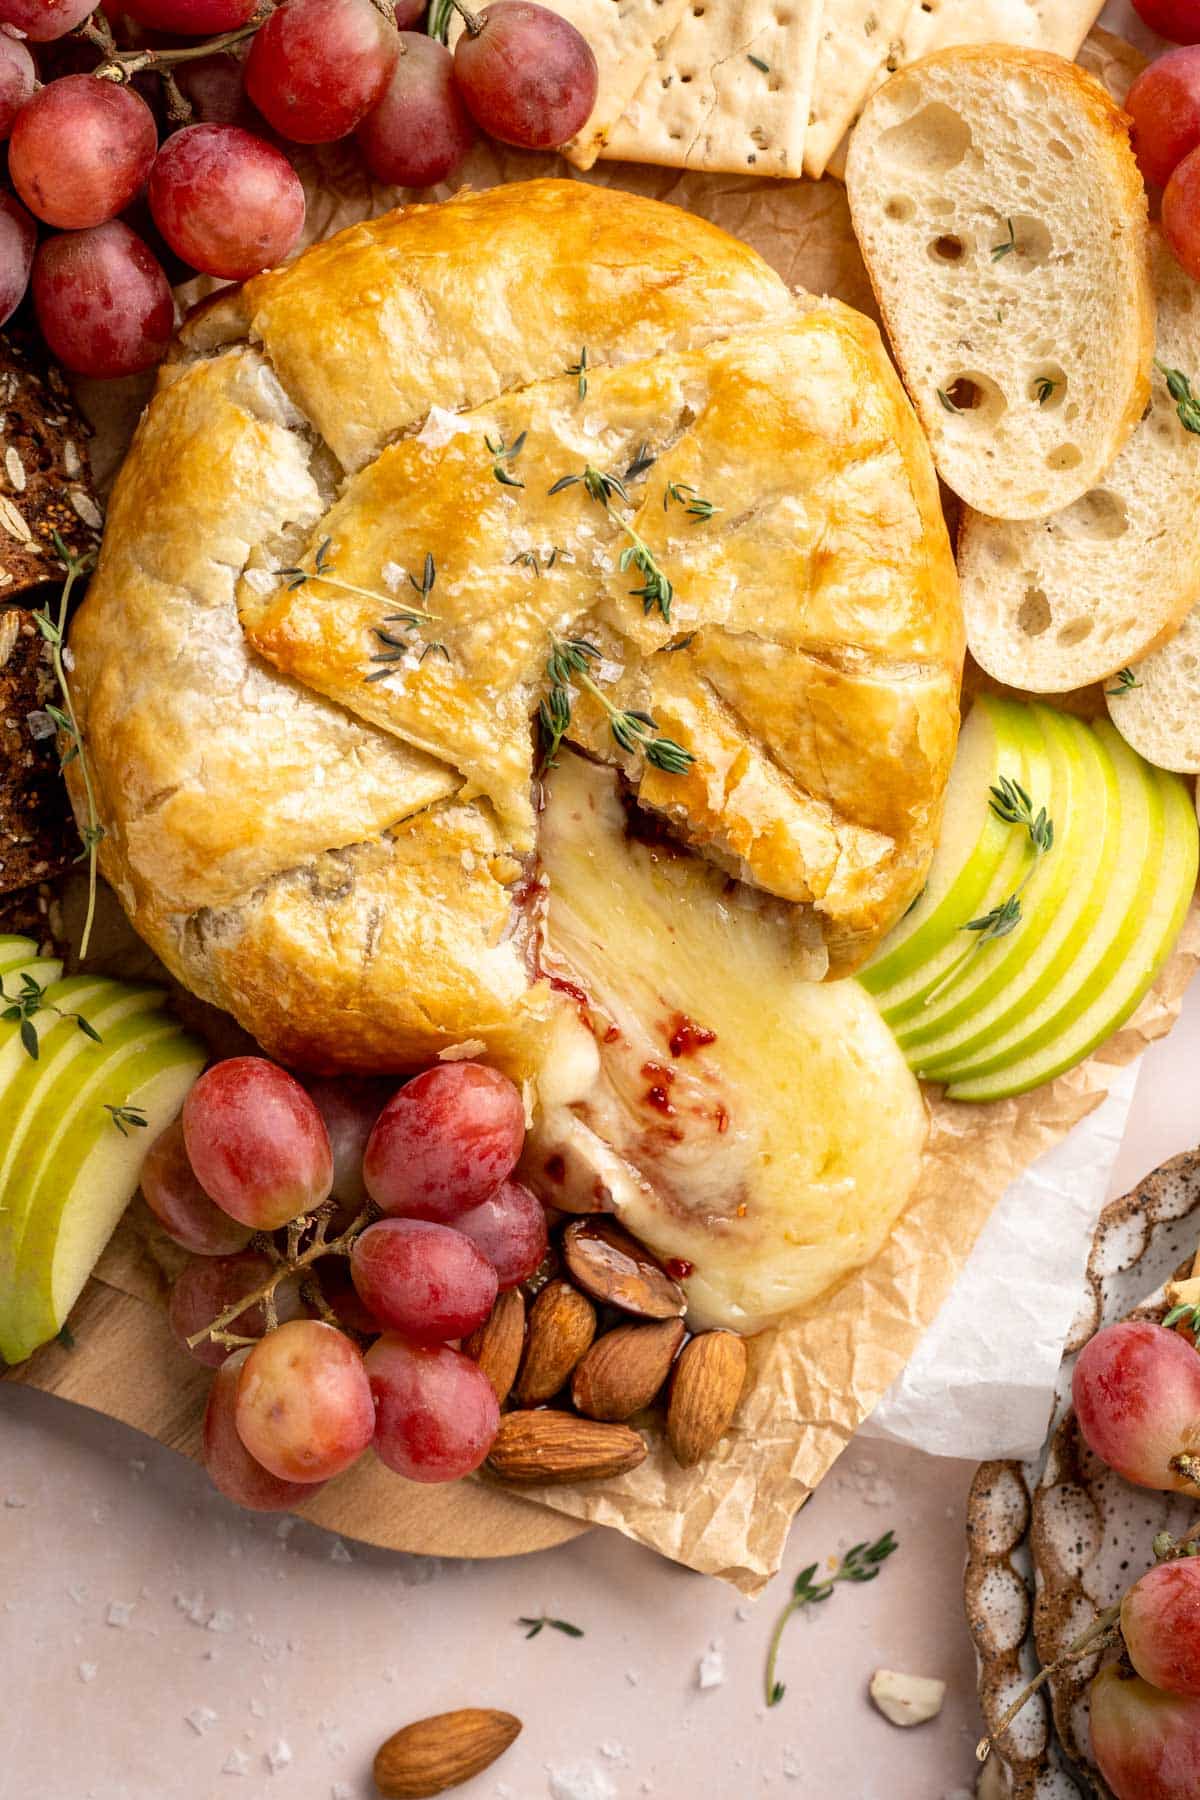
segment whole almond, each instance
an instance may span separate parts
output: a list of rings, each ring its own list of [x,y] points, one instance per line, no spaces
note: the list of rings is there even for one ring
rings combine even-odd
[[[577,1220],[568,1227],[563,1237],[563,1254],[568,1272],[582,1289],[596,1301],[645,1318],[658,1320],[683,1316],[687,1302],[682,1288],[636,1240],[610,1218],[596,1215]]]
[[[697,1335],[686,1345],[675,1366],[668,1405],[667,1436],[676,1461],[684,1468],[692,1467],[714,1448],[731,1423],[739,1401],[747,1369],[746,1341],[732,1331],[716,1330]]]
[[[426,1800],[461,1785],[491,1765],[514,1742],[522,1728],[520,1720],[508,1713],[490,1709],[468,1708],[441,1714],[410,1724],[394,1734],[380,1748],[374,1761],[374,1780],[380,1794],[387,1800]]]
[[[637,1432],[623,1425],[598,1423],[563,1411],[545,1410],[508,1412],[502,1419],[487,1462],[494,1472],[508,1481],[559,1484],[615,1476],[629,1471],[645,1460],[646,1444]]]
[[[567,1281],[558,1279],[550,1282],[537,1297],[530,1311],[528,1335],[515,1389],[515,1397],[522,1406],[536,1406],[557,1394],[595,1338],[596,1310],[589,1300]]]
[[[620,1326],[595,1341],[575,1370],[572,1386],[573,1403],[583,1414],[600,1421],[623,1421],[649,1404],[666,1380],[686,1330],[682,1319]]]
[[[463,1345],[464,1353],[477,1362],[491,1384],[499,1403],[503,1405],[512,1387],[520,1363],[525,1337],[525,1300],[517,1288],[499,1294],[490,1317],[467,1338]]]

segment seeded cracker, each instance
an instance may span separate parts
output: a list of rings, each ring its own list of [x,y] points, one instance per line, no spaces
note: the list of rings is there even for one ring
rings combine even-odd
[[[804,147],[824,0],[799,0],[783,9],[772,0],[711,0],[689,5],[657,62],[650,68],[623,117],[612,129],[603,157],[707,171],[795,177],[802,174]]]
[[[959,45],[997,43],[1047,50],[1074,59],[1103,7],[1103,0],[921,0],[911,11],[896,51],[881,63],[853,110],[856,119],[869,96],[893,71],[931,53]],[[828,172],[841,178],[844,166],[845,139],[828,158]]]
[[[918,0],[825,0],[816,64],[810,119],[804,146],[804,173],[815,179],[824,173],[826,164],[857,115],[880,70],[898,53],[904,28]]]

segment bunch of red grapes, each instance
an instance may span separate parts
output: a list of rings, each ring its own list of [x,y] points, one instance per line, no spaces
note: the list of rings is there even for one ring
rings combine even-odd
[[[12,192],[0,188],[0,325],[10,317],[31,283],[39,326],[54,356],[75,373],[105,378],[136,373],[161,361],[172,335],[175,311],[163,257],[209,275],[240,281],[284,259],[299,241],[305,218],[304,188],[279,142],[319,145],[355,135],[369,169],[382,183],[421,187],[449,178],[460,165],[480,129],[502,142],[532,148],[557,148],[583,126],[596,101],[598,68],[588,43],[567,20],[530,0],[497,0],[477,15],[459,6],[467,25],[453,50],[417,29],[426,0],[394,0],[395,25],[372,0],[285,0],[257,23],[266,0],[104,0],[102,17],[137,40],[123,52],[105,53],[112,26],[86,25],[97,0],[0,0],[0,141],[7,140]],[[70,45],[90,49],[97,69],[40,81],[31,46],[49,45],[82,27],[94,34]],[[161,72],[199,122],[171,129],[160,145],[157,115],[143,92],[158,101]],[[140,211],[133,226],[121,215],[145,201],[162,256],[147,241]],[[218,33],[212,44],[178,44]],[[55,229],[39,243],[39,223]]]
[[[1119,1611],[1124,1657],[1102,1669],[1091,1688],[1091,1737],[1096,1762],[1118,1800],[1192,1800],[1200,1791],[1200,1558],[1187,1554],[1156,1564],[1126,1595]],[[1118,1474],[1137,1486],[1200,1496],[1200,1355],[1189,1337],[1149,1321],[1127,1321],[1097,1333],[1080,1354],[1073,1377],[1073,1400],[1077,1424],[1089,1448]]]
[[[181,1117],[154,1142],[142,1167],[142,1194],[163,1228],[193,1256],[173,1284],[168,1317],[179,1344],[216,1371],[204,1422],[204,1457],[213,1482],[229,1499],[255,1510],[287,1509],[354,1462],[372,1444],[386,1466],[413,1481],[441,1482],[467,1475],[484,1461],[500,1424],[496,1394],[479,1365],[455,1346],[489,1318],[498,1293],[527,1281],[547,1256],[547,1220],[538,1198],[512,1177],[526,1134],[522,1099],[514,1084],[493,1068],[467,1061],[439,1065],[394,1091],[377,1081],[321,1081],[305,1086],[262,1057],[237,1057],[209,1067],[190,1092]]]
[[[1133,122],[1133,145],[1145,180],[1151,188],[1162,188],[1160,225],[1177,261],[1192,278],[1200,281],[1200,0],[1133,0],[1146,24],[1180,46],[1155,59],[1134,82],[1124,104]]]

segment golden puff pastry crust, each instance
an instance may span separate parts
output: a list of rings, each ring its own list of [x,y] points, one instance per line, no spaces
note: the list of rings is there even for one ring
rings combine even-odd
[[[796,906],[797,944],[821,943],[833,973],[855,968],[920,887],[932,852],[957,731],[962,631],[955,577],[928,451],[872,324],[835,302],[793,298],[756,254],[692,215],[610,189],[542,180],[401,211],[343,233],[194,316],[140,426],[113,498],[100,566],[72,632],[77,699],[98,783],[102,866],[138,929],[184,982],[237,1017],[273,1053],[301,1066],[404,1069],[468,1042],[520,1074],[535,1068],[546,1011],[527,900],[538,869],[534,722],[553,634],[586,636],[601,654],[594,676],[613,704],[646,710],[695,757],[685,774],[669,775],[621,751],[590,694],[574,697],[571,738],[622,768],[641,804],[663,815],[672,833],[737,877]],[[642,543],[670,581],[653,601],[623,553]],[[604,496],[577,478],[590,468],[617,478]]]

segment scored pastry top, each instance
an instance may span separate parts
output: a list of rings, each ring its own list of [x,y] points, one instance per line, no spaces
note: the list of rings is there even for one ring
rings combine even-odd
[[[410,1066],[468,1038],[517,1067],[529,1066],[546,999],[533,974],[527,897],[536,866],[535,720],[553,633],[596,645],[596,682],[614,705],[646,712],[695,759],[681,774],[652,767],[615,744],[599,701],[577,695],[568,740],[623,769],[639,802],[728,873],[794,906],[807,940],[817,926],[834,973],[856,967],[925,879],[956,736],[963,639],[955,578],[928,453],[873,326],[837,302],[794,298],[756,253],[688,213],[611,190],[545,180],[403,211],[352,229],[207,307],[192,320],[141,424],[114,495],[101,565],[74,629],[75,681],[107,832],[100,861],[139,930],[185,983],[232,1012],[274,1053],[314,1066]],[[652,591],[623,553],[640,542],[666,580]]]

